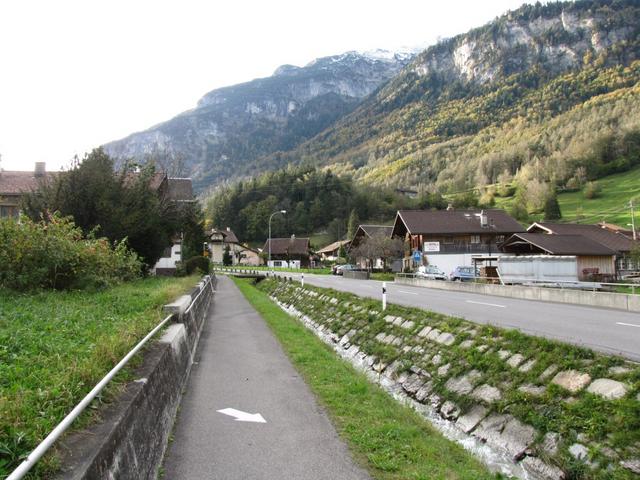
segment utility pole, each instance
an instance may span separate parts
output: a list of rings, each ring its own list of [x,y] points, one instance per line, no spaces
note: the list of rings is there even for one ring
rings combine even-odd
[[[629,202],[629,206],[631,210],[631,222],[633,238],[634,242],[637,238],[635,226],[635,220],[633,200],[632,198]]]

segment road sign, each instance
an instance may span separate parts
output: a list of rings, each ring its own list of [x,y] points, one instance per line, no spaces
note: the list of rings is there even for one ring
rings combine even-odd
[[[422,259],[422,255],[420,251],[419,250],[415,250],[413,254],[413,260],[416,262],[420,262]]]

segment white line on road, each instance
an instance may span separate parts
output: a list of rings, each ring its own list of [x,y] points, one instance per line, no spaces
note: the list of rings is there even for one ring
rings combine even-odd
[[[628,326],[640,328],[640,325],[627,323],[620,322],[616,322],[616,324],[624,326]]]
[[[495,304],[489,303],[466,300],[466,303],[470,303],[475,304],[490,306],[502,308],[506,308],[506,306],[504,305]]]
[[[401,290],[398,290],[399,293],[403,293],[413,295],[419,295],[418,293]]]

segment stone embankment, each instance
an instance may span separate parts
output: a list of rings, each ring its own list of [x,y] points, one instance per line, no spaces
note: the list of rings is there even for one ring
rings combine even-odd
[[[268,279],[260,284],[282,308],[298,318],[339,353],[398,398],[407,400],[428,417],[445,423],[467,438],[492,449],[518,467],[510,472],[524,478],[560,479],[569,478],[636,478],[640,473],[640,367],[617,357],[607,356],[585,349],[424,311],[392,305],[383,313],[379,303],[343,293]]]

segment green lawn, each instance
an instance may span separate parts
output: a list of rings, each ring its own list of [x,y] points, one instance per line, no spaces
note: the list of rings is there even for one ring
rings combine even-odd
[[[583,191],[560,193],[558,199],[562,214],[562,221],[566,222],[589,223],[593,224],[602,221],[619,225],[624,227],[631,222],[630,211],[628,204],[631,199],[640,207],[640,167],[630,171],[605,177],[598,180],[602,190],[600,195],[593,199],[585,199]],[[496,198],[496,207],[508,210],[515,199],[511,198]],[[640,208],[636,208],[636,226],[640,225]],[[542,220],[542,214],[532,215],[532,220]]]
[[[270,300],[268,296],[251,285],[248,281],[235,279],[236,283],[247,298],[268,323],[294,365],[329,413],[341,437],[347,441],[356,460],[368,469],[373,478],[389,480],[410,479],[470,479],[477,480],[495,478],[470,454],[460,446],[446,439],[437,432],[421,417],[409,408],[401,406],[380,388],[370,383],[366,377],[338,358],[334,352],[296,320],[286,314]]]
[[[161,307],[195,284],[195,276],[178,279],[151,278],[126,284],[95,293],[81,292],[45,292],[26,294],[0,290],[0,478],[4,478],[55,426],[131,348],[163,318]],[[55,469],[56,458],[47,457],[38,464],[31,478],[42,478]],[[111,387],[110,392],[116,392],[118,387]],[[127,377],[126,371],[120,380]]]

